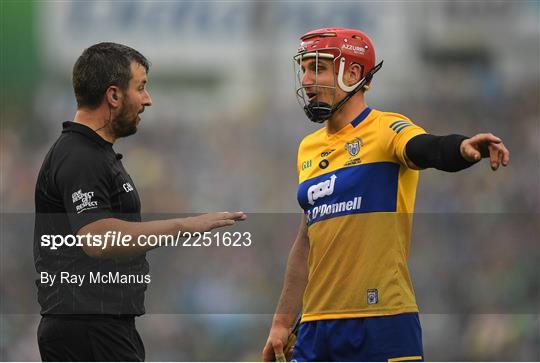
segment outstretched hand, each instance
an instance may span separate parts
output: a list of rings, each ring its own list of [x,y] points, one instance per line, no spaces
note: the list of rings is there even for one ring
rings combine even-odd
[[[232,225],[234,225],[236,221],[244,221],[247,217],[244,212],[214,212],[193,217],[189,217],[182,220],[182,231],[191,233],[198,232],[206,232],[214,229]]]
[[[470,162],[478,161],[482,158],[490,157],[490,163],[492,170],[496,171],[501,164],[505,167],[509,164],[510,158],[510,154],[508,150],[504,145],[501,139],[490,133],[482,133],[465,140],[461,144],[460,149],[462,157]]]

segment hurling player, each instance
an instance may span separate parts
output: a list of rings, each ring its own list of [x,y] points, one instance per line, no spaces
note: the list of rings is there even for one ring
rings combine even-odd
[[[365,93],[373,76],[382,67],[382,62],[376,64],[373,44],[366,34],[354,29],[329,28],[311,31],[301,37],[302,42],[294,59],[297,68],[297,95],[309,120],[325,125],[321,129],[305,137],[299,146],[297,166],[299,176],[298,201],[304,212],[297,236],[289,256],[283,289],[263,353],[263,360],[269,361],[282,354],[297,313],[301,310],[302,319],[292,357],[296,361],[412,361],[424,359],[418,309],[407,265],[416,190],[420,168],[434,168],[448,172],[455,172],[472,166],[483,158],[489,158],[492,170],[509,164],[509,153],[501,139],[487,132],[470,137],[454,134],[443,136],[432,135],[403,115],[370,108],[365,101]]]

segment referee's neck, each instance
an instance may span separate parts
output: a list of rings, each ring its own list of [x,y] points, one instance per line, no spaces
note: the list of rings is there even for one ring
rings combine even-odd
[[[116,139],[110,131],[110,125],[111,121],[109,111],[106,107],[101,106],[97,108],[92,110],[82,108],[77,110],[73,120],[75,123],[79,123],[88,127],[94,131],[102,138],[113,145]]]

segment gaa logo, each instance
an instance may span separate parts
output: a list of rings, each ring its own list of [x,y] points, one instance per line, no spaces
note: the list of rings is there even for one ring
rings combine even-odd
[[[378,290],[376,289],[368,289],[367,292],[367,302],[369,305],[378,303]]]

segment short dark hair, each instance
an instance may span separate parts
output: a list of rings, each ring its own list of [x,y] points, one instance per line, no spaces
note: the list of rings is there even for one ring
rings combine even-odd
[[[115,85],[123,90],[127,90],[129,81],[132,77],[131,70],[131,63],[136,62],[145,68],[147,73],[151,64],[139,51],[127,46],[110,42],[103,42],[92,46],[84,50],[73,67],[72,82],[78,108],[84,107],[97,108],[101,103],[108,86]]]

